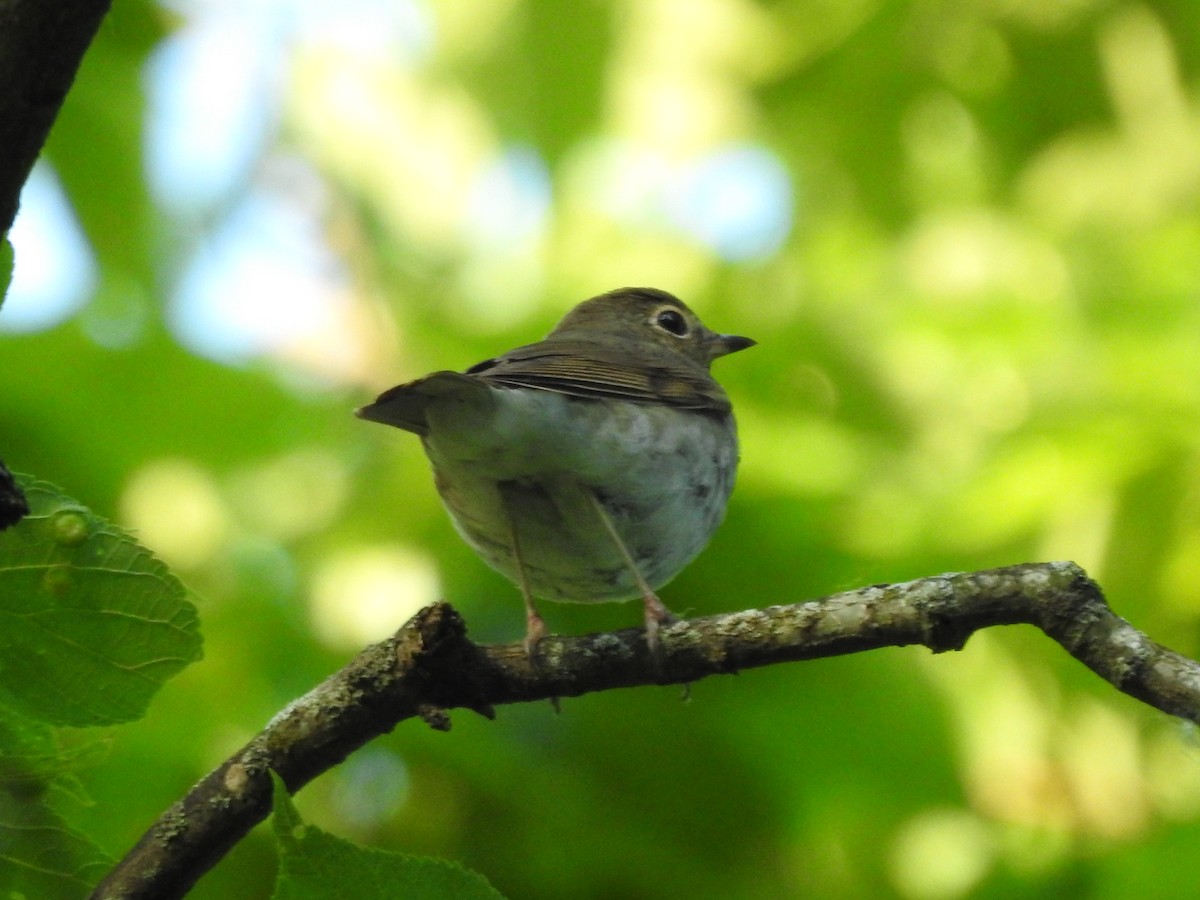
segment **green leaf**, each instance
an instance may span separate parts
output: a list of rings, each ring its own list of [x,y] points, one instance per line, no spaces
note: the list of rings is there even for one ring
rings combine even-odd
[[[16,526],[0,534],[0,700],[23,714],[52,724],[78,726],[114,724],[140,718],[154,692],[169,678],[202,654],[196,609],[186,598],[184,587],[159,560],[129,536],[47,484],[33,481],[24,485],[32,512]]]
[[[4,298],[11,281],[14,265],[14,252],[9,239],[5,235],[0,241],[0,307],[2,307]]]
[[[368,899],[402,897],[406,900],[440,900],[445,897],[460,900],[503,900],[502,896],[480,875],[447,861],[360,847],[302,822],[280,778],[273,773],[275,809],[273,823],[281,854],[281,863],[273,900],[340,900],[347,897]]]
[[[39,900],[75,900],[86,893],[111,866],[112,861],[90,840],[70,827],[53,811],[39,800],[0,790],[0,896],[35,898]]]

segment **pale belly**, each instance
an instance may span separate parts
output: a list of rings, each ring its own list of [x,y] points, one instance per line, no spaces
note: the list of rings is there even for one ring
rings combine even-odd
[[[424,445],[433,464],[438,489],[459,533],[487,563],[514,581],[518,581],[511,529],[515,528],[523,563],[533,595],[555,600],[586,601],[622,600],[640,596],[636,580],[600,518],[588,492],[598,498],[644,579],[654,589],[668,582],[703,549],[722,520],[737,470],[737,442],[733,418],[618,401],[584,400],[540,393],[496,412],[504,419],[493,428],[464,433],[465,424],[448,420],[439,432],[436,416]]]

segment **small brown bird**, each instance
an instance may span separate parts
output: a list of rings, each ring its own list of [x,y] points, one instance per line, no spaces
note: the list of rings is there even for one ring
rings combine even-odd
[[[462,373],[442,371],[386,391],[356,415],[418,434],[432,465],[436,486],[459,533],[484,561],[514,581],[523,593],[527,617],[526,649],[532,654],[546,630],[533,598],[583,602],[643,599],[648,643],[656,649],[658,627],[673,617],[655,594],[703,549],[723,518],[739,462],[736,430],[730,400],[709,372],[713,359],[755,345],[753,339],[710,332],[684,303],[667,292],[650,288],[623,288],[579,303],[545,339],[477,364]]]

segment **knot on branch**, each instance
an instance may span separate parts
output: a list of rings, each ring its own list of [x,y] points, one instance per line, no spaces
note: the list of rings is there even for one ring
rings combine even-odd
[[[495,718],[486,682],[482,675],[487,668],[481,664],[484,659],[479,647],[468,639],[466,621],[448,602],[440,601],[419,611],[394,636],[395,676],[402,680],[417,702],[420,717],[437,730],[449,730],[450,722],[446,708],[466,707],[488,718]]]

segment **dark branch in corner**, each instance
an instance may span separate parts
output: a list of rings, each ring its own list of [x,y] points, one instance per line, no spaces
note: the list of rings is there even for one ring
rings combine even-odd
[[[0,118],[0,237],[10,229],[16,214],[21,189],[43,145],[87,49],[111,5],[111,0],[0,0]]]
[[[467,708],[491,718],[493,706],[651,684],[682,684],[758,666],[852,653],[886,646],[925,645],[935,652],[960,649],[973,632],[988,626],[1026,623],[1038,627],[1114,687],[1167,713],[1200,723],[1200,665],[1155,643],[1110,611],[1099,588],[1075,564],[1059,562],[933,577],[901,584],[873,586],[808,602],[681,621],[662,630],[660,658],[650,656],[640,628],[573,638],[549,636],[541,645],[538,666],[531,665],[520,645],[480,646],[469,642],[462,618],[444,602],[422,610],[390,639],[368,647],[346,667],[278,714],[252,742],[195,786],[187,796],[169,809],[97,888],[92,898],[181,898],[192,884],[270,811],[270,768],[278,772],[293,792],[373,738],[408,718],[421,718],[435,729],[449,729],[448,708]]]

